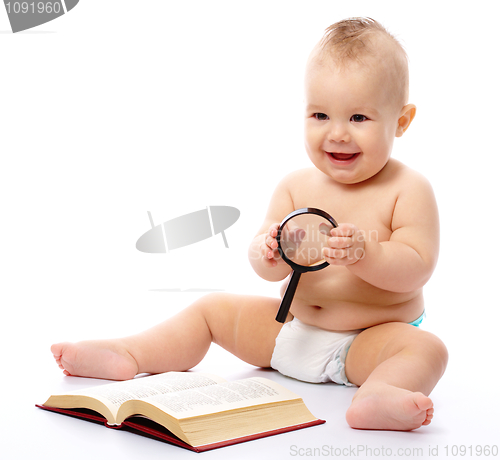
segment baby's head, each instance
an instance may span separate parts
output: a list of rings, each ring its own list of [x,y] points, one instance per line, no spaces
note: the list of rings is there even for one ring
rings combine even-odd
[[[407,55],[400,43],[378,22],[369,18],[352,18],[338,22],[327,28],[322,39],[313,50],[309,59],[309,65],[313,63],[323,63],[328,62],[338,70],[344,70],[362,68],[375,75],[382,73],[384,80],[390,82],[391,88],[390,95],[401,108],[408,102],[409,92],[409,75]]]
[[[341,21],[328,28],[323,38],[314,49],[308,61],[305,82],[306,113],[305,138],[307,152],[316,167],[339,182],[347,184],[357,183],[369,179],[382,170],[390,159],[394,138],[402,135],[411,123],[415,114],[415,106],[408,103],[408,63],[403,47],[375,20],[358,18]]]

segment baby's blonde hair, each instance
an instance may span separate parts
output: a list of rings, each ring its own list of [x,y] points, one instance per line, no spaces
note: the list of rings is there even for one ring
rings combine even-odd
[[[321,57],[326,55],[334,59],[336,65],[346,67],[349,63],[356,62],[366,64],[366,57],[375,58],[375,63],[382,64],[389,73],[394,83],[394,97],[403,106],[407,103],[409,94],[409,79],[408,60],[405,50],[396,38],[392,35],[378,22],[370,18],[350,18],[338,22],[327,28],[323,37],[319,44],[319,52]]]

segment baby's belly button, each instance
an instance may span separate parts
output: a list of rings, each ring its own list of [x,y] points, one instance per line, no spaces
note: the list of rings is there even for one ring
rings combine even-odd
[[[324,309],[324,307],[318,305],[312,304],[314,305],[309,304],[305,304],[301,307],[302,311],[312,313],[319,313],[320,311]]]

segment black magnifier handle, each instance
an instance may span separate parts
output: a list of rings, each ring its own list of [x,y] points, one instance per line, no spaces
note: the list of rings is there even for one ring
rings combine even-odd
[[[276,321],[283,323],[285,322],[288,314],[289,309],[297,287],[301,274],[301,272],[294,270],[291,277],[282,300],[276,317]]]

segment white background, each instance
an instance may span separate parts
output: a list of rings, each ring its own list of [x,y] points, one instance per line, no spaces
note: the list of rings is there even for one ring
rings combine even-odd
[[[251,270],[246,257],[247,245],[260,225],[276,182],[291,170],[310,165],[302,144],[302,78],[307,55],[328,25],[349,16],[370,16],[380,21],[402,41],[410,57],[411,101],[418,106],[416,119],[406,134],[395,142],[393,156],[425,174],[433,182],[442,217],[442,247],[439,265],[426,290],[427,316],[424,326],[444,339],[451,353],[448,372],[435,390],[436,416],[432,425],[404,436],[348,430],[342,416],[352,395],[348,389],[284,383],[304,395],[335,393],[343,408],[333,411],[327,422],[342,431],[342,445],[363,444],[374,447],[410,440],[425,449],[443,439],[439,455],[444,456],[444,444],[500,444],[498,440],[498,255],[498,139],[496,124],[499,103],[498,28],[495,2],[306,1],[179,1],[82,0],[68,15],[24,33],[12,34],[5,11],[0,7],[0,167],[1,231],[2,387],[8,394],[0,429],[10,458],[88,456],[97,437],[106,450],[116,449],[109,430],[81,431],[81,423],[34,409],[52,392],[90,382],[61,376],[48,349],[56,341],[119,336],[132,333],[165,319],[203,294],[161,292],[154,289],[219,289],[232,292],[278,295],[278,285],[261,281]],[[151,211],[156,224],[210,205],[236,206],[241,212],[239,221],[225,232],[230,248],[226,249],[220,236],[165,254],[140,254],[134,243],[150,226],[147,211]],[[119,451],[122,458],[131,458],[148,448],[152,459],[183,451],[144,438]],[[241,364],[224,352],[211,350],[206,366],[227,375]],[[261,442],[279,458],[289,458],[291,438],[280,437]],[[313,446],[340,441],[333,431],[306,430],[308,436],[320,433]],[[225,449],[228,455],[246,456],[250,445]],[[28,447],[25,439],[35,436],[35,447]],[[242,376],[255,372],[242,364]]]

